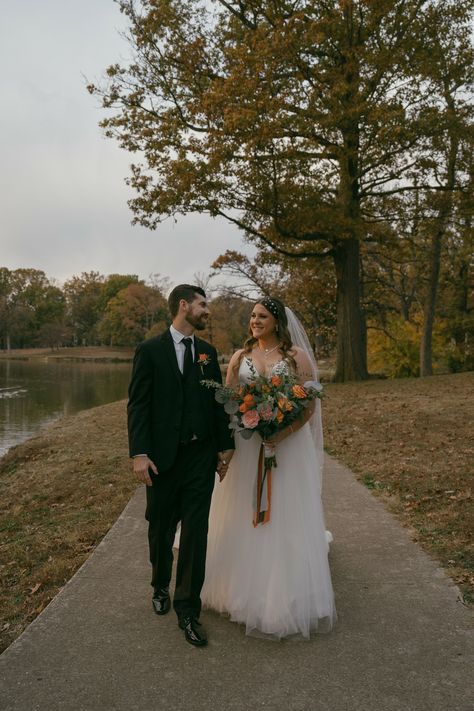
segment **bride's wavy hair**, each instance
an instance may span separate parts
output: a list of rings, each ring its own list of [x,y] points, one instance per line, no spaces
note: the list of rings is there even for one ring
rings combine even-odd
[[[263,297],[255,302],[255,304],[260,304],[276,319],[276,328],[277,334],[280,340],[281,344],[278,350],[282,357],[289,360],[293,368],[296,368],[296,364],[291,352],[294,348],[288,328],[288,321],[284,303],[276,297]],[[245,354],[250,354],[258,339],[252,336],[250,325],[248,331],[249,335],[244,344],[242,353],[238,365]]]

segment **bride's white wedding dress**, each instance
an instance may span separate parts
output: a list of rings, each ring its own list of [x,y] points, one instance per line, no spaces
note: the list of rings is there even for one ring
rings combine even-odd
[[[320,492],[320,474],[311,430],[308,423],[276,446],[277,468],[273,470],[271,516],[269,523],[253,527],[253,496],[261,438],[256,432],[249,441],[236,434],[236,450],[224,481],[215,486],[210,513],[206,574],[202,597],[204,607],[227,613],[233,621],[245,624],[247,634],[271,636],[277,638],[292,636],[308,638],[312,631],[328,631],[336,620],[336,614],[328,560],[328,539],[325,528]],[[242,358],[239,370],[239,380],[246,383],[251,379],[253,365],[249,358]],[[286,362],[282,361],[273,368],[288,368]]]

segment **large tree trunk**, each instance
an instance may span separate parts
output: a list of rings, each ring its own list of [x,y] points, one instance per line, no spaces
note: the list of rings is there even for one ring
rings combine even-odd
[[[337,356],[335,380],[341,382],[352,380],[363,380],[368,378],[366,351],[365,324],[361,306],[360,281],[360,248],[359,241],[353,237],[339,242],[334,250],[334,256],[337,284]]]
[[[341,97],[341,105],[342,111],[340,125],[344,148],[339,161],[340,177],[338,201],[347,226],[352,225],[346,230],[347,238],[337,240],[333,249],[337,286],[336,302],[337,306],[337,355],[335,380],[339,382],[368,379],[367,358],[366,325],[361,303],[360,227],[360,200],[359,179],[360,130],[357,118],[354,114],[354,108],[357,104],[360,81],[360,72],[356,49],[361,39],[354,30],[354,7],[352,3],[348,3],[343,6],[346,29],[347,33],[343,42],[344,47],[340,58],[345,90]]]

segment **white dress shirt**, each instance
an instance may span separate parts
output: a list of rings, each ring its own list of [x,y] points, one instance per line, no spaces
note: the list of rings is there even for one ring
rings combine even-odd
[[[182,374],[183,372],[184,358],[186,347],[182,340],[187,337],[191,338],[191,346],[193,361],[195,360],[195,349],[194,334],[190,336],[187,336],[178,331],[172,324],[170,327],[170,331],[174,344],[178,365],[179,368]]]

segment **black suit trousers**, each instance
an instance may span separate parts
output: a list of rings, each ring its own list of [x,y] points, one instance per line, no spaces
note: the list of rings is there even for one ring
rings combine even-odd
[[[171,578],[173,555],[172,547],[177,524],[181,522],[180,544],[176,575],[176,584],[173,604],[178,617],[190,614],[199,616],[201,608],[200,593],[204,582],[209,512],[216,471],[217,457],[215,446],[211,439],[204,441],[195,440],[185,445],[180,445],[174,464],[171,468],[156,475],[151,474],[152,486],[147,488],[147,501],[146,518],[148,522],[148,532],[150,559],[152,567],[152,579],[151,583],[154,588],[168,586]]]

